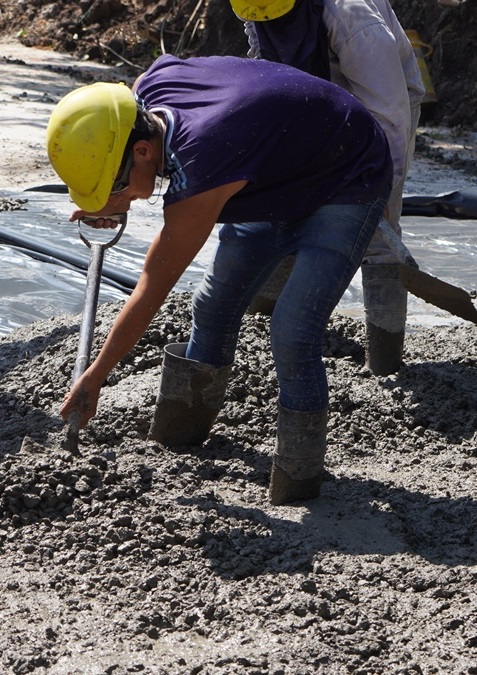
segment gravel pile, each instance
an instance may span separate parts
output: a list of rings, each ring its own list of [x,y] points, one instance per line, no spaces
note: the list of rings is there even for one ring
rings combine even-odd
[[[80,436],[80,457],[71,457],[62,448],[63,424],[57,412],[72,375],[81,316],[61,317],[23,327],[0,340],[0,458],[0,504],[1,596],[0,671],[12,673],[196,675],[274,675],[427,673],[477,673],[477,486],[477,370],[476,328],[470,325],[424,330],[406,337],[405,364],[395,376],[375,379],[364,366],[364,326],[335,314],[326,337],[325,352],[331,392],[329,444],[322,495],[316,500],[295,506],[273,507],[268,504],[267,490],[276,419],[277,385],[268,343],[268,317],[247,315],[224,407],[207,442],[201,448],[166,449],[146,439],[154,406],[165,343],[186,340],[190,324],[189,294],[172,295],[134,351],[114,370],[103,390],[97,417]],[[98,308],[94,350],[101,344],[119,308],[115,303]]]

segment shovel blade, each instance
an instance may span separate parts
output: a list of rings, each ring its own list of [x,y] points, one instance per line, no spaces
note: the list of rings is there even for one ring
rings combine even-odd
[[[406,289],[414,295],[433,305],[445,310],[454,315],[477,324],[477,310],[472,300],[472,296],[468,292],[463,289],[450,284],[420,270],[401,263],[399,269],[400,278],[401,282]]]
[[[56,456],[61,456],[62,460],[67,462],[72,460],[75,453],[70,451],[60,452],[67,449],[62,447],[46,445],[46,446],[36,441],[28,436],[24,436],[20,450],[21,454],[22,453],[38,456],[51,456],[54,452]]]
[[[39,454],[45,451],[46,448],[28,436],[25,436],[23,439],[20,451],[21,452],[33,454]]]
[[[62,441],[61,445],[63,450],[65,450],[74,455],[80,455],[78,444],[79,440],[79,432],[81,417],[77,410],[72,410],[68,416],[68,422],[66,427],[64,439]]]

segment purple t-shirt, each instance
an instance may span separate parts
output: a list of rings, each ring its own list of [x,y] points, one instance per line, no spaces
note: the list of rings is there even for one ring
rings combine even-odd
[[[326,81],[282,64],[232,57],[205,57],[181,59],[166,54],[155,61],[140,82],[135,96],[146,110],[165,113],[167,120],[166,154],[170,183],[164,198],[164,206],[230,182],[248,180],[248,184],[228,201],[220,215],[219,222],[274,221],[294,221],[309,214],[325,203],[341,203],[356,204],[373,202],[392,182],[392,166],[387,140],[379,125],[365,108],[348,92]]]

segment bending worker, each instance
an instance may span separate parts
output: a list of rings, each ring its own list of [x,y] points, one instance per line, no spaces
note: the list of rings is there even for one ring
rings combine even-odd
[[[418,64],[411,45],[387,0],[230,0],[234,12],[245,21],[245,31],[249,39],[249,56],[285,63],[338,84],[350,92],[369,110],[385,131],[390,146],[394,169],[394,182],[385,217],[397,234],[401,236],[400,220],[404,182],[413,156],[421,101],[425,93]],[[399,280],[397,258],[378,230],[367,251],[361,268],[366,322],[366,347],[367,365],[376,375],[387,375],[399,369],[402,360],[407,308],[407,293]],[[289,267],[288,262],[260,292],[250,310],[269,313]]]
[[[105,228],[114,225],[107,215],[127,211],[133,200],[150,198],[158,175],[168,175],[170,182],[164,197],[164,226],[150,245],[138,283],[119,314],[97,358],[71,388],[61,412],[65,420],[73,409],[80,412],[82,427],[95,414],[101,387],[115,365],[134,347],[176,283],[206,241],[216,222],[223,223],[215,256],[193,296],[193,318],[189,343],[166,346],[163,370],[150,437],[165,445],[198,445],[205,440],[222,404],[243,316],[258,289],[276,266],[289,255],[296,255],[296,264],[276,304],[271,324],[271,344],[279,384],[278,423],[270,489],[271,502],[277,504],[314,497],[319,494],[325,453],[328,388],[322,356],[322,338],[328,319],[359,266],[387,202],[392,180],[392,165],[387,140],[380,126],[362,105],[344,89],[284,65],[232,57],[178,58],[166,54],[155,61],[130,90],[125,85],[100,83],[73,90],[54,109],[47,130],[47,154],[78,208],[70,217],[71,221],[94,213]]]

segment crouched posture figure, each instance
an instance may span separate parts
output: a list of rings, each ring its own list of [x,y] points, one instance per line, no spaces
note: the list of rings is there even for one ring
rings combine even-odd
[[[223,399],[244,313],[263,282],[285,258],[293,254],[297,260],[279,298],[271,321],[271,343],[279,385],[277,437],[270,488],[271,502],[278,504],[314,497],[319,493],[325,456],[328,389],[322,354],[322,338],[328,319],[359,266],[388,199],[392,178],[392,165],[387,141],[379,125],[357,100],[340,87],[287,66],[232,57],[176,58],[165,54],[137,79],[132,92],[123,85],[99,83],[72,91],[55,108],[46,133],[51,162],[79,208],[69,217],[73,220],[93,212],[99,226],[114,226],[108,215],[128,210],[133,200],[151,196],[157,174],[170,177],[164,200],[164,225],[150,246],[138,284],[119,314],[97,358],[69,391],[61,412],[65,419],[73,408],[80,413],[83,427],[95,413],[101,386],[114,366],[135,346],[174,285],[205,242],[216,222],[222,223],[217,250],[193,298],[193,319],[189,343],[166,346],[163,373],[150,436],[165,445],[199,444],[207,437]]]

